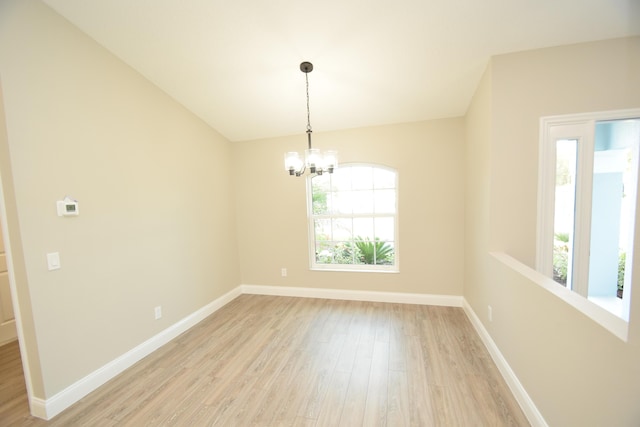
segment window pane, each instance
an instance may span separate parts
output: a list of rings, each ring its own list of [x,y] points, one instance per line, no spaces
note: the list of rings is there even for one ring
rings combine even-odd
[[[393,217],[385,217],[381,218],[375,218],[375,237],[383,241],[393,241],[395,234],[395,225]]]
[[[356,257],[359,262],[363,264],[376,265],[388,265],[393,263],[394,251],[392,243],[378,240],[368,239],[357,239],[353,242],[356,249]]]
[[[373,189],[373,169],[370,167],[359,166],[351,167],[352,171],[352,188],[355,190],[369,189]]]
[[[332,227],[333,235],[333,239],[341,241],[349,241],[353,238],[352,225],[352,218],[337,218],[333,220],[333,229]]]
[[[389,190],[376,190],[374,193],[374,213],[395,213],[396,206],[396,195],[395,190],[391,189]]]
[[[395,185],[396,176],[395,172],[380,168],[374,168],[374,188],[379,189],[390,189],[395,188],[396,184]]]
[[[316,262],[320,264],[354,264],[353,248],[349,243],[343,242],[338,242],[328,241],[326,242],[320,242],[316,244]]]
[[[330,211],[334,214],[352,214],[353,210],[353,192],[349,191],[333,192],[332,194],[331,203],[331,207]]]
[[[553,277],[555,281],[572,289],[573,246],[575,223],[575,207],[577,156],[578,140],[557,140],[556,145],[556,169],[555,192],[554,239],[553,264]]]
[[[314,222],[314,227],[316,240],[331,240],[331,221],[327,219],[315,219]]]
[[[326,214],[328,211],[328,207],[329,203],[328,198],[329,180],[323,176],[317,176],[312,179],[312,194],[313,192],[312,208],[313,214]]]
[[[394,263],[394,248],[392,242],[383,242],[385,243],[378,242],[377,244],[378,246],[376,256],[376,265],[388,265]]]
[[[315,251],[316,257],[316,263],[328,264],[332,263],[333,256],[332,253],[332,249],[333,245],[332,242],[326,241],[316,241]]]
[[[353,230],[354,238],[363,239],[367,239],[374,240],[374,222],[373,218],[354,218],[353,223]]]
[[[354,252],[351,243],[347,242],[337,242],[334,247],[334,264],[354,264]]]
[[[331,187],[332,191],[342,191],[351,190],[351,167],[339,167],[333,174],[329,175],[331,178]]]
[[[351,191],[353,213],[358,214],[371,214],[374,210],[374,201],[373,196],[374,192],[370,190]]]

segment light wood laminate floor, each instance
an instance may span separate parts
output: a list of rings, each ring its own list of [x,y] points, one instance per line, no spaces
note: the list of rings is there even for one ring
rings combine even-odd
[[[7,426],[20,425],[24,418],[29,415],[28,410],[28,402],[18,342],[14,341],[0,347],[0,426]]]
[[[0,403],[0,425],[55,426],[394,426],[528,426],[528,422],[461,308],[248,295],[242,295],[196,326],[135,365],[47,423],[29,416],[25,399],[7,408]],[[5,401],[5,370],[3,360],[0,402]]]

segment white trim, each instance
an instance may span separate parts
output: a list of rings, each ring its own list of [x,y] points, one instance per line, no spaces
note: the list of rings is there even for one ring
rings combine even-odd
[[[29,399],[30,408],[30,412],[32,416],[46,420],[48,420],[47,415],[47,401],[39,398],[33,397]]]
[[[507,384],[524,413],[530,424],[534,427],[548,427],[548,425],[534,403],[500,351],[498,347],[472,308],[465,299],[463,303],[463,308],[467,316],[477,332]]]
[[[398,266],[388,265],[353,264],[316,264],[308,268],[312,271],[326,271],[350,273],[400,273]]]
[[[31,399],[31,411],[34,416],[49,420],[78,401],[85,396],[153,352],[200,322],[240,295],[241,287],[237,287],[152,337],[121,356],[108,363],[50,398],[44,400],[35,398]]]
[[[628,322],[580,295],[557,283],[552,279],[522,263],[506,254],[501,252],[491,252],[490,254],[505,265],[516,271],[529,280],[553,294],[567,303],[594,321],[625,342],[628,340]]]
[[[640,117],[640,108],[632,108],[628,109],[605,111],[581,113],[556,115],[543,117],[544,120],[561,124],[571,124],[582,121],[588,121],[592,120],[601,121],[616,120],[634,118]]]
[[[441,306],[462,307],[463,301],[463,296],[404,293],[334,289],[291,287],[255,285],[246,285],[241,285],[242,293],[247,294],[282,296],[314,298],[378,302]]]
[[[393,274],[397,274],[401,272],[397,270],[374,270],[365,268],[361,269],[351,269],[347,270],[345,269],[333,268],[332,265],[328,265],[328,267],[318,267],[308,268],[312,271],[325,272],[330,272],[353,273],[376,273]],[[349,266],[354,267],[354,264],[350,264]]]
[[[593,151],[595,122],[569,117],[563,119],[543,117],[541,121],[539,158],[538,165],[538,206],[537,253],[536,268],[551,278],[553,274],[553,260],[556,174],[556,146],[558,140],[576,140],[577,171],[575,179],[575,214],[574,231],[571,239],[568,264],[572,267],[568,269],[567,287],[575,291],[585,288],[588,274],[588,251],[584,250],[582,241],[590,242],[591,186],[593,163]],[[587,274],[583,274],[584,267],[577,269],[573,267],[587,265]],[[587,295],[586,289],[582,289],[579,293]],[[587,205],[589,209],[582,208]]]

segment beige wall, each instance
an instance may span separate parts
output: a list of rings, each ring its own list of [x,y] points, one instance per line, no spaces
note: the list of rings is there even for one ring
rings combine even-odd
[[[632,309],[628,342],[623,342],[591,320],[503,263],[488,255],[489,250],[503,251],[533,267],[535,254],[538,129],[539,116],[640,107],[640,38],[559,47],[499,56],[493,59],[466,118],[467,143],[466,254],[465,297],[478,315],[549,425],[615,426],[636,426],[640,420],[640,381],[640,292],[632,296]],[[493,306],[493,322],[487,322],[487,304]],[[640,287],[640,274],[634,276],[634,287]],[[640,258],[635,257],[634,270],[640,268]],[[477,192],[485,195],[488,199],[477,199]],[[636,249],[640,244],[640,237],[636,237]]]
[[[517,53],[495,57],[492,61],[492,152],[493,164],[491,176],[491,224],[492,246],[497,249],[504,250],[527,265],[535,267],[537,179],[539,136],[539,119],[543,116],[631,108],[640,106],[640,65],[638,57],[640,51],[639,38],[625,40],[613,40]]]
[[[491,160],[490,156],[491,142],[491,77],[491,64],[489,64],[479,84],[465,117],[465,136],[466,140],[464,161],[465,167],[465,207],[464,222],[465,226],[464,247],[464,295],[466,299],[476,302],[484,308],[487,304],[487,297],[485,289],[480,286],[487,284],[487,265],[489,241],[489,216]],[[480,310],[477,315],[483,315],[486,310]]]
[[[306,147],[306,135],[302,132],[295,136],[233,144],[234,170],[236,185],[239,245],[243,284],[258,285],[296,286],[337,289],[454,295],[462,295],[463,266],[461,260],[463,253],[463,148],[464,134],[462,119],[449,119],[325,133],[314,131],[314,148],[338,149],[341,162],[360,162],[381,164],[398,170],[399,186],[399,219],[400,273],[396,274],[309,271],[305,178],[288,177],[283,165],[284,151],[303,151]],[[289,269],[285,279],[279,274],[282,267]]]
[[[40,2],[4,1],[0,5],[0,65],[6,114],[8,147],[1,154],[10,154],[10,166],[5,156],[0,166],[6,195],[15,190],[15,207],[11,231],[22,247],[16,246],[17,274],[20,303],[28,308],[22,315],[27,326],[26,343],[34,354],[30,362],[34,378],[34,396],[46,399],[239,285],[229,142]],[[68,195],[79,200],[79,217],[65,218],[56,216],[55,202]],[[47,272],[45,254],[56,251],[60,253],[62,269]],[[163,318],[154,321],[154,306],[163,307]]]

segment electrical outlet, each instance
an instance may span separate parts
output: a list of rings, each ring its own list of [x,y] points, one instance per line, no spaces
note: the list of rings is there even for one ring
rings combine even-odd
[[[281,271],[281,276],[283,277],[287,277],[287,270],[286,268],[282,268]]]
[[[162,316],[162,308],[161,306],[157,306],[156,308],[155,306],[155,320],[157,320],[161,318]]]
[[[492,320],[492,306],[488,305],[488,318],[489,322],[492,322],[493,318]]]

